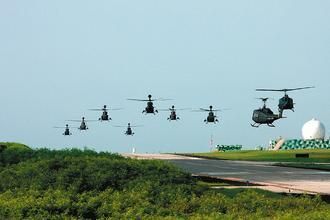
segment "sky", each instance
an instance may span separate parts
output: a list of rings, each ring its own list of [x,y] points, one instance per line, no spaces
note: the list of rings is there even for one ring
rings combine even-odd
[[[330,68],[330,2],[326,0],[281,0],[273,1],[253,0],[249,1],[241,0],[226,1],[218,0],[169,0],[165,1],[151,0],[130,1],[126,0],[71,1],[61,0],[54,1],[32,0],[0,0],[0,78],[1,82],[0,103],[0,141],[20,142],[36,148],[45,147],[56,149],[71,147],[88,147],[99,151],[130,152],[134,146],[139,153],[190,152],[204,152],[210,150],[210,139],[213,135],[214,144],[242,144],[245,149],[253,149],[257,146],[267,146],[270,140],[281,136],[288,139],[301,138],[301,129],[304,123],[313,118],[321,120],[326,127],[330,126],[329,74]],[[272,92],[256,92],[255,88],[292,88],[315,85],[315,89],[290,92],[296,104],[295,112],[284,112],[287,118],[274,123],[276,129],[263,126],[257,129],[250,126],[253,110],[260,107],[262,103],[254,98],[261,97],[271,97],[268,106],[277,112],[278,99],[284,94]],[[163,109],[174,105],[178,108],[207,108],[210,104],[217,108],[231,108],[217,114],[220,122],[216,125],[204,124],[207,113],[178,111],[179,122],[167,122],[168,112],[162,112],[156,115],[145,115],[141,113],[147,103],[128,101],[128,98],[145,99],[149,93],[155,98],[168,98],[172,100],[153,103],[156,108]],[[123,108],[123,110],[109,112],[113,119],[110,123],[92,122],[88,124],[89,130],[85,133],[73,128],[71,137],[62,136],[63,130],[52,128],[56,126],[65,126],[66,120],[86,118],[91,120],[99,118],[101,113],[87,110],[93,108],[100,108],[105,104],[114,108]],[[124,135],[125,128],[117,128],[112,125],[125,125],[129,122],[143,126],[135,129],[135,136],[129,138]],[[69,122],[70,126],[74,127],[80,124]]]

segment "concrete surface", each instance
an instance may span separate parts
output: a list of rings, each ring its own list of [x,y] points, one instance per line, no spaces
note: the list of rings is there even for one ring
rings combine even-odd
[[[236,181],[254,183],[262,185],[260,188],[276,192],[292,192],[316,194],[330,194],[330,172],[326,171],[313,170],[309,169],[293,168],[272,166],[264,162],[263,163],[257,162],[252,162],[221,160],[213,160],[194,158],[168,154],[127,154],[124,156],[142,159],[163,159],[171,162],[184,170],[196,175],[216,177],[218,178]]]

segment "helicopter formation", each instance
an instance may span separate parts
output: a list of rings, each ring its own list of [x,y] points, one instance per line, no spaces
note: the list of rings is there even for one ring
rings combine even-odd
[[[283,113],[286,110],[290,110],[294,112],[294,106],[295,104],[292,98],[288,96],[287,92],[292,91],[307,89],[316,88],[314,87],[299,87],[301,88],[281,89],[256,89],[256,91],[264,91],[268,92],[272,91],[277,92],[284,92],[284,96],[283,97],[279,99],[278,110],[279,114],[274,114],[274,113],[271,109],[266,106],[266,103],[269,98],[258,98],[264,102],[263,107],[260,108],[253,111],[253,114],[252,119],[255,123],[250,125],[253,127],[258,127],[263,124],[267,125],[270,127],[275,127],[273,124],[274,121],[284,118]]]
[[[262,107],[253,111],[252,119],[254,123],[250,125],[257,128],[261,125],[266,125],[270,127],[276,127],[273,123],[274,121],[285,118],[282,113],[286,110],[294,111],[294,103],[292,98],[288,96],[287,92],[306,89],[314,88],[316,87],[299,87],[301,88],[285,89],[256,89],[256,91],[264,91],[268,92],[272,91],[277,92],[284,92],[284,96],[279,99],[278,110],[278,114],[275,114],[271,109],[266,106],[266,103],[269,98],[259,98],[263,103]],[[165,99],[161,98],[157,99],[153,99],[152,95],[148,95],[148,99],[128,99],[126,100],[134,101],[147,102],[145,107],[142,112],[144,114],[150,114],[155,115],[161,111],[168,111],[171,113],[167,119],[169,121],[177,121],[181,119],[177,116],[177,111],[186,110],[191,110],[191,108],[186,108],[176,109],[174,105],[167,109],[156,109],[154,105],[154,101],[166,101],[172,99]],[[82,131],[88,130],[87,122],[104,121],[110,122],[112,119],[109,114],[109,110],[110,111],[122,110],[122,108],[108,108],[104,104],[103,108],[89,109],[91,111],[101,111],[102,113],[98,120],[87,120],[83,116],[81,120],[66,120],[72,122],[80,122],[80,127],[75,127]],[[214,109],[212,105],[210,105],[209,108],[201,108],[197,110],[193,110],[193,112],[207,112],[208,114],[204,121],[206,124],[213,123],[215,124],[219,122],[216,112],[217,112],[229,109]],[[118,125],[114,125],[114,127],[126,127],[124,134],[128,136],[132,136],[135,134],[131,128],[140,127],[143,125],[132,125],[128,122],[127,126]],[[72,135],[68,124],[66,124],[65,127],[53,127],[56,128],[65,128],[63,135],[68,136]]]

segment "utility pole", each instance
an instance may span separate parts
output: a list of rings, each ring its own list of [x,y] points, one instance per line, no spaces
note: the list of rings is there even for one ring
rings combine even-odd
[[[214,141],[213,140],[213,134],[211,134],[210,141],[210,152],[212,152],[213,148]]]

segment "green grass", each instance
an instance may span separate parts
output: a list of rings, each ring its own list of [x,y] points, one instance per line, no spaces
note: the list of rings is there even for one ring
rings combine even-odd
[[[271,151],[245,150],[241,151],[220,152],[198,153],[185,154],[185,155],[205,157],[214,159],[235,160],[258,161],[282,162],[330,162],[330,150],[326,149],[314,149],[312,150],[293,150]],[[295,158],[296,153],[309,153],[309,158]]]

